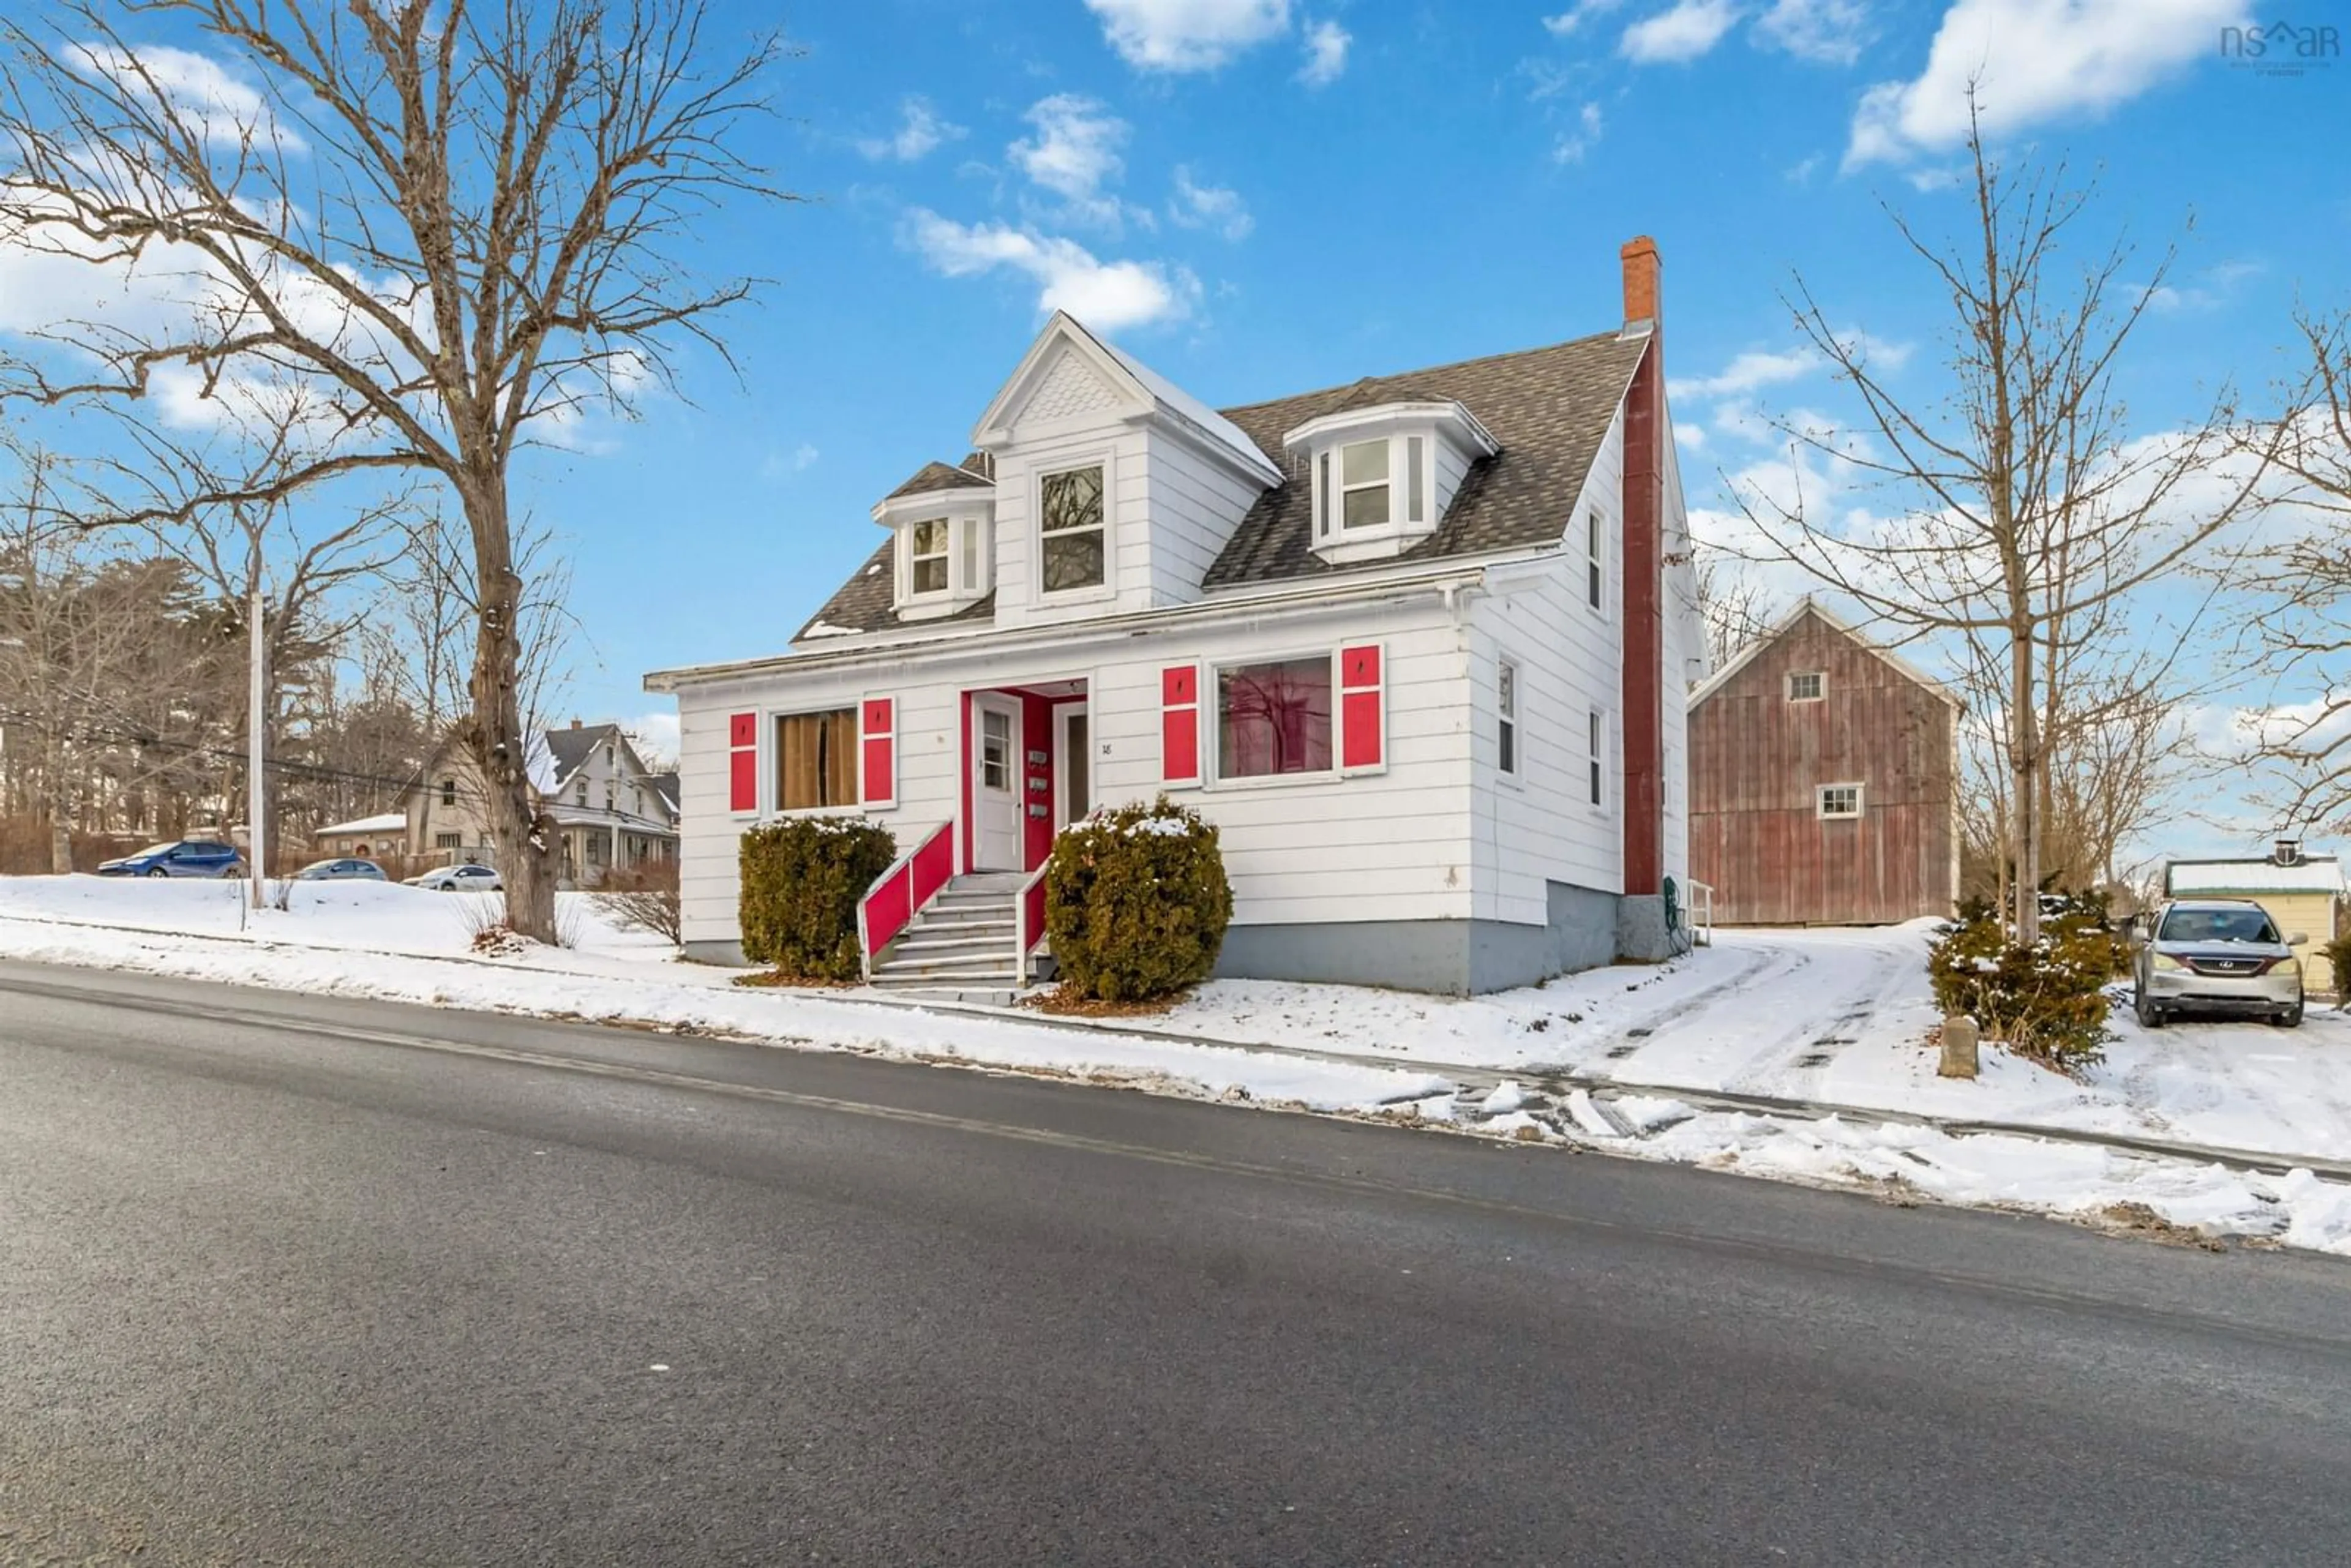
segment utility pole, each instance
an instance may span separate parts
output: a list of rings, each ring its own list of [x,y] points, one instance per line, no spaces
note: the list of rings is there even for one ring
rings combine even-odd
[[[266,904],[264,867],[266,849],[264,768],[266,727],[264,619],[265,608],[263,592],[257,571],[252,586],[248,613],[250,640],[248,748],[248,850],[251,904],[256,911]]]

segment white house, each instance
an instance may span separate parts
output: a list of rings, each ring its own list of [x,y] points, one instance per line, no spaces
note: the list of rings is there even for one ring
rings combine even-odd
[[[1594,336],[1214,412],[1066,316],[1054,316],[979,418],[960,463],[930,463],[872,508],[884,539],[779,653],[647,676],[680,702],[683,915],[689,954],[737,961],[737,838],[751,824],[789,813],[860,813],[889,827],[910,861],[871,904],[868,936],[883,977],[997,986],[1036,936],[1037,881],[1057,829],[1096,806],[1170,793],[1217,823],[1237,904],[1218,973],[1481,992],[1601,962],[1674,951],[1667,881],[1687,875],[1683,691],[1704,660],[1662,365],[1656,247],[1644,237],[1623,246],[1623,321]],[[1002,920],[969,923],[991,888]]]

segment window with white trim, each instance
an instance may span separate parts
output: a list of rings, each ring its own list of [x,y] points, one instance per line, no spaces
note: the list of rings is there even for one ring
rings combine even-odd
[[[1105,582],[1105,527],[1104,467],[1097,465],[1042,476],[1039,484],[1041,589],[1049,593],[1100,587]]]
[[[1339,449],[1341,474],[1341,527],[1345,529],[1387,527],[1394,514],[1389,456],[1390,442],[1385,438],[1343,444]]]
[[[852,707],[782,716],[776,717],[776,809],[784,812],[854,806],[858,801],[858,711]]]
[[[908,596],[916,597],[947,593],[950,589],[950,524],[946,517],[917,520],[907,527]]]
[[[1604,809],[1606,805],[1605,776],[1607,722],[1604,714],[1595,710],[1588,713],[1587,776],[1587,799],[1592,807]]]
[[[1227,779],[1331,772],[1333,768],[1333,659],[1330,653],[1224,667],[1217,669],[1217,777]]]
[[[1790,673],[1787,677],[1787,699],[1791,702],[1807,702],[1823,700],[1824,694],[1824,673],[1817,671]]]
[[[1499,662],[1497,676],[1498,768],[1502,774],[1515,776],[1519,771],[1518,728],[1516,707],[1518,668],[1512,661],[1505,659]]]
[[[1586,535],[1587,557],[1587,603],[1594,611],[1604,611],[1604,532],[1601,515],[1596,509],[1588,513]]]
[[[1865,789],[1863,783],[1852,782],[1819,786],[1817,793],[1817,814],[1823,820],[1846,820],[1856,819],[1863,815]]]

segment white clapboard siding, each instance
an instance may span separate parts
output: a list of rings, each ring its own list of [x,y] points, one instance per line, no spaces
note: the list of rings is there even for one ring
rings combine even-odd
[[[1473,601],[1468,701],[1474,722],[1473,839],[1477,917],[1522,924],[1541,924],[1547,919],[1547,882],[1558,882],[1612,894],[1622,891],[1622,637],[1618,568],[1611,560],[1602,612],[1588,604],[1582,519],[1596,507],[1611,541],[1619,538],[1622,450],[1621,416],[1601,448],[1570,528],[1562,518],[1565,548],[1533,581]],[[1498,669],[1503,657],[1517,664],[1519,772],[1513,780],[1499,774]],[[1605,804],[1596,811],[1588,801],[1588,715],[1606,716]]]
[[[1160,736],[1161,670],[1173,664],[1240,662],[1374,641],[1384,648],[1387,761],[1384,771],[1344,778],[1183,789],[1170,792],[1218,823],[1238,922],[1468,918],[1474,874],[1469,831],[1470,760],[1464,632],[1434,598],[1413,603],[1265,618],[1217,627],[1088,640],[1077,627],[1063,650],[1029,650],[927,671],[915,662],[896,678],[847,672],[765,675],[686,688],[681,695],[684,911],[688,941],[731,940],[737,934],[737,839],[752,820],[727,810],[727,716],[743,711],[760,714],[764,801],[771,789],[773,721],[778,715],[847,706],[870,695],[895,699],[898,757],[895,806],[869,813],[910,847],[914,838],[959,813],[962,780],[961,700],[965,690],[1081,678],[1090,685],[1094,791],[1104,805],[1152,798],[1164,789]],[[1213,676],[1202,716],[1203,748],[1214,754]],[[934,653],[935,667],[956,655]]]
[[[1159,606],[1187,602],[1199,598],[1204,580],[1238,525],[1265,488],[1259,477],[1244,475],[1187,439],[1164,431],[1153,434],[1147,459],[1147,487],[1153,601]]]

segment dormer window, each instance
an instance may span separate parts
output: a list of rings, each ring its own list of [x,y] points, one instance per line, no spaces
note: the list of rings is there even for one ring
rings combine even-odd
[[[1285,448],[1307,450],[1315,552],[1328,561],[1342,563],[1390,557],[1431,533],[1472,464],[1499,453],[1499,444],[1458,402],[1390,404],[1323,415],[1286,434]]]
[[[1348,444],[1340,448],[1343,491],[1343,526],[1349,529],[1387,527],[1394,514],[1389,457],[1390,441],[1383,439]]]
[[[909,597],[944,595],[950,591],[950,523],[946,517],[917,520],[906,529],[909,568]]]
[[[967,471],[933,464],[900,491],[873,507],[874,519],[893,531],[893,602],[902,619],[913,621],[949,615],[984,597],[992,589],[993,486]]]

